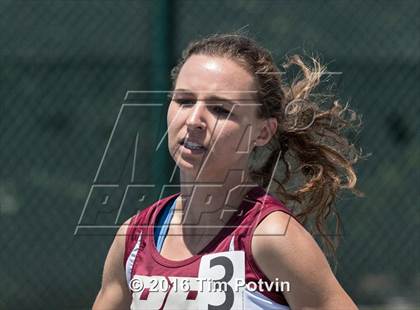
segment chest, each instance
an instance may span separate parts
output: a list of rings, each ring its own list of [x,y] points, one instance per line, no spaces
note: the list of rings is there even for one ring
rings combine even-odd
[[[160,251],[160,255],[170,260],[178,261],[186,259],[199,253],[208,246],[215,236],[207,234],[196,234],[192,237],[185,237],[181,235],[181,232],[173,231],[169,231],[168,235],[164,239],[162,247]]]

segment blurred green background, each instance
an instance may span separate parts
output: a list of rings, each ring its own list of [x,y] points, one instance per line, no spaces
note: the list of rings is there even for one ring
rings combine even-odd
[[[86,309],[90,307],[100,286],[102,267],[114,231],[86,230],[74,234],[93,184],[118,184],[120,192],[109,197],[117,197],[129,182],[129,157],[132,152],[133,134],[138,130],[151,141],[163,131],[166,121],[164,109],[152,109],[146,114],[124,109],[118,139],[114,141],[101,173],[95,178],[112,130],[128,90],[166,90],[169,86],[169,71],[188,42],[208,34],[244,30],[270,50],[279,64],[284,61],[284,55],[305,51],[319,54],[330,70],[343,73],[334,77],[339,95],[363,116],[364,126],[356,141],[370,157],[357,166],[361,188],[366,198],[342,197],[337,204],[344,222],[344,236],[340,247],[337,276],[344,287],[359,305],[379,309],[415,309],[420,307],[419,195],[420,165],[419,123],[420,109],[420,30],[419,24],[420,2],[416,0],[392,1],[218,1],[37,0],[15,1],[0,0],[0,309]],[[157,157],[146,149],[140,149],[135,183],[149,184],[154,180],[165,183],[171,163],[164,149]],[[86,224],[111,223],[108,217],[115,218],[115,201],[102,209],[101,218],[88,218]],[[121,215],[119,223],[143,205],[132,203]],[[155,98],[137,98],[133,102],[164,102],[158,94]],[[99,198],[92,197],[92,204],[100,207]]]

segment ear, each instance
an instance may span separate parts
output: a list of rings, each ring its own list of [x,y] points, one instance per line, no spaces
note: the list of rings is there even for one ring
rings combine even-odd
[[[276,118],[269,118],[264,120],[263,121],[262,126],[258,135],[255,141],[255,145],[258,146],[263,146],[268,143],[276,132],[277,131],[278,123]]]

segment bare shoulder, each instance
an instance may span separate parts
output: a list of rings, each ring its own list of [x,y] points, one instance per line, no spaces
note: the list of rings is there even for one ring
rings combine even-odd
[[[282,259],[286,259],[291,250],[294,252],[300,248],[305,248],[304,254],[308,254],[309,250],[317,251],[319,248],[310,233],[298,222],[290,215],[285,212],[279,211],[275,211],[270,214],[259,223],[254,232],[252,244],[253,253],[255,249],[255,254],[262,254],[267,251],[274,251],[278,254],[282,254]]]
[[[258,266],[265,275],[271,280],[289,281],[291,291],[283,293],[292,308],[303,309],[307,308],[314,309],[358,309],[337,281],[322,251],[312,236],[296,219],[284,212],[275,211],[262,220],[256,228],[252,240],[252,254]]]
[[[126,237],[127,235],[127,231],[132,218],[130,218],[124,222],[119,228],[115,235],[113,242],[109,250],[108,256],[114,256],[119,259],[124,255]]]
[[[124,239],[124,243],[125,241],[125,236],[126,238],[128,228],[134,216],[133,216],[128,219],[122,224],[121,225],[118,230],[116,234],[116,239],[118,236],[119,240]],[[123,238],[120,238],[121,237]]]

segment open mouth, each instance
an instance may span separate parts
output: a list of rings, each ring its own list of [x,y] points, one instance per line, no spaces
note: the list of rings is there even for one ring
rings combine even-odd
[[[189,141],[186,139],[182,140],[180,142],[181,146],[182,145],[186,148],[195,151],[204,151],[207,149],[202,145],[200,144],[195,142]]]

